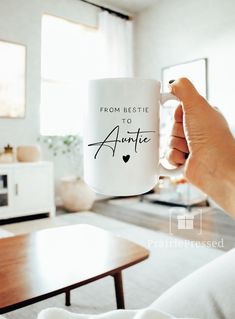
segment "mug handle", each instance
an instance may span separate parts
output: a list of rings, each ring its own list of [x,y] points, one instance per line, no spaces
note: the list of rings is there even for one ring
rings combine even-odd
[[[167,160],[166,159],[162,159],[159,164],[159,171],[160,175],[170,176],[174,176],[178,174],[183,174],[184,172],[184,166],[186,165],[180,165],[179,167],[175,167],[169,164]],[[170,100],[174,100],[179,101],[177,97],[174,95],[170,93],[161,93],[160,102],[161,105]],[[167,168],[166,166],[170,166],[172,168]],[[166,163],[165,164],[165,165],[162,164]]]

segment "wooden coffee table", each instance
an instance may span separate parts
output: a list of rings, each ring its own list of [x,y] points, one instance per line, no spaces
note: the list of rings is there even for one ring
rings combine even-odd
[[[114,278],[116,296],[117,308],[124,308],[124,298],[122,282],[122,270],[142,261],[150,256],[148,250],[128,240],[115,236],[109,232],[103,230],[93,226],[80,224],[44,230],[29,234],[0,239],[0,314],[6,313],[57,295],[65,292],[66,305],[70,305],[70,291],[81,286],[110,275]]]

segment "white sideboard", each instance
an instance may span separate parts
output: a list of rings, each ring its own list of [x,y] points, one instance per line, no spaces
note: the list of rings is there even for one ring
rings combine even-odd
[[[54,191],[53,164],[50,162],[38,162],[34,163],[22,163],[0,164],[0,220],[10,218],[43,213],[49,213],[51,217],[55,214]]]

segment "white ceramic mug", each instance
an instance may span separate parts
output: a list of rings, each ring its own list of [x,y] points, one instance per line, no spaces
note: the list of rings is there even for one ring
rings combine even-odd
[[[172,170],[168,171],[159,164],[159,111],[160,105],[169,100],[176,99],[175,96],[169,93],[160,93],[161,83],[156,80],[136,78],[112,78],[110,79],[101,79],[89,81],[89,103],[86,117],[84,141],[84,176],[86,183],[98,193],[107,195],[118,196],[127,196],[141,194],[150,190],[156,185],[159,175],[172,175]]]

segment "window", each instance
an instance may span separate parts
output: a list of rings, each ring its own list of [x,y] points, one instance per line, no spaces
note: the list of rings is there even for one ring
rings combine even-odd
[[[42,135],[55,135],[82,134],[84,118],[84,112],[87,102],[87,83],[88,79],[98,77],[99,69],[103,66],[99,63],[100,57],[100,37],[98,29],[89,27],[68,21],[64,19],[48,15],[43,15],[42,22],[42,50],[41,73],[41,91],[40,130]]]

